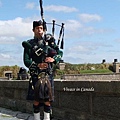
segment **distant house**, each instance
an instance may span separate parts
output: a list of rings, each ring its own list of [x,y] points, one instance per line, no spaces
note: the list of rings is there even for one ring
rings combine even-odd
[[[9,80],[13,78],[13,71],[4,71],[4,77],[7,77]]]

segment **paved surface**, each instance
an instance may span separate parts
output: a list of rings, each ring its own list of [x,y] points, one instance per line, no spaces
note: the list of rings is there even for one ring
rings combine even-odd
[[[0,106],[0,120],[33,120],[33,118],[32,114],[23,113],[18,111],[13,111],[8,109],[2,108]]]
[[[33,120],[33,115],[31,114],[24,113],[17,111],[13,111],[8,109],[2,108],[0,106],[0,120]],[[59,119],[51,119],[54,120],[61,120]]]

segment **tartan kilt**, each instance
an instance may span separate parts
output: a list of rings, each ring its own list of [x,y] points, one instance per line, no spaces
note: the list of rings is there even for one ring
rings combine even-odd
[[[51,74],[49,75],[45,76],[47,77],[39,78],[38,75],[32,75],[29,81],[29,85],[27,97],[27,100],[33,100],[41,102],[52,101],[50,102],[54,101],[54,84],[53,75]],[[44,98],[41,97],[40,99],[41,94],[40,93],[41,90],[43,90],[44,85],[48,85],[44,88],[48,88],[46,89],[48,90],[44,89],[47,91],[44,93],[48,93],[48,96],[46,98],[42,97]],[[41,86],[41,85],[41,80],[43,84],[43,86]]]

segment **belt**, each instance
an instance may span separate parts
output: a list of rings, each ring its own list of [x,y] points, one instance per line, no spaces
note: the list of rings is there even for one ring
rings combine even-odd
[[[38,66],[38,68],[42,70],[43,69],[47,69],[48,67],[48,63],[39,63]]]

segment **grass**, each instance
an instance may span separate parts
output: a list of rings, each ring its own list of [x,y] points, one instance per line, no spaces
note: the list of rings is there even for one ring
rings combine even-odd
[[[113,72],[108,69],[97,69],[95,70],[81,70],[80,73],[111,73]]]

